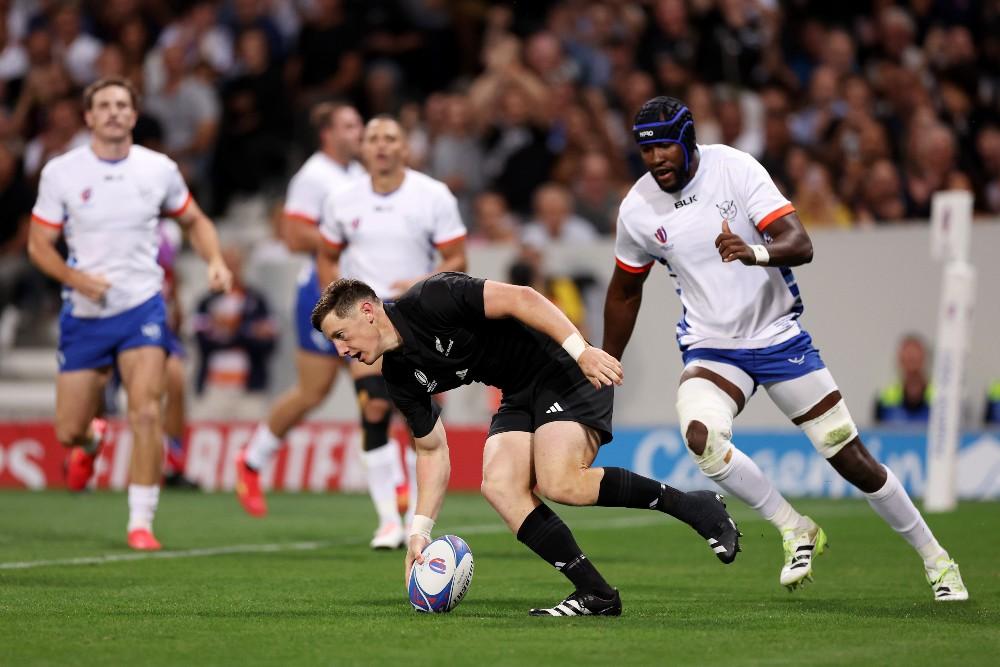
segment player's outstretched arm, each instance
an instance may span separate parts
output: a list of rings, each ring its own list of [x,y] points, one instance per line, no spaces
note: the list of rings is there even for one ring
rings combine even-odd
[[[423,563],[421,553],[431,540],[431,531],[442,505],[450,476],[450,458],[445,429],[439,418],[430,433],[422,437],[414,438],[414,445],[417,456],[416,471],[418,494],[414,518],[405,559],[404,579],[407,579],[414,560]]]
[[[228,291],[232,284],[232,274],[222,258],[218,236],[214,225],[201,209],[196,202],[192,199],[181,213],[176,218],[181,225],[188,230],[190,241],[195,250],[208,264],[208,275],[210,288],[217,291]]]
[[[717,237],[715,243],[723,262],[739,261],[745,265],[759,265],[793,267],[808,263],[813,259],[813,247],[807,232],[796,214],[790,213],[770,223],[765,230],[772,240],[767,246],[747,244],[741,237],[730,230],[727,222],[723,220],[722,231]]]
[[[100,301],[111,285],[103,276],[85,273],[69,266],[56,249],[56,245],[61,235],[61,229],[50,227],[34,221],[30,226],[28,242],[28,254],[31,261],[46,275],[95,301]]]
[[[616,265],[607,292],[604,310],[604,324],[603,349],[615,358],[620,360],[631,337],[641,304],[644,284],[650,271],[629,272]]]
[[[530,287],[524,287],[488,280],[484,284],[484,309],[487,318],[496,319],[512,317],[532,328],[547,335],[560,344],[576,360],[587,379],[597,388],[602,386],[620,385],[624,379],[620,362],[601,349],[589,345],[565,314],[549,300]]]

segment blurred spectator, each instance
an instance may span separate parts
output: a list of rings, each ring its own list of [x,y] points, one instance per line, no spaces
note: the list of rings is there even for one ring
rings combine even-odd
[[[179,43],[162,48],[163,63],[166,76],[162,89],[154,92],[147,97],[144,105],[147,112],[158,120],[164,130],[164,147],[169,156],[177,162],[185,178],[192,186],[205,180],[214,143],[218,135],[220,111],[218,97],[214,89],[189,71],[185,65],[183,48]]]
[[[598,239],[594,225],[574,214],[572,198],[567,188],[559,184],[550,182],[539,187],[534,196],[534,218],[523,228],[522,241],[527,247],[542,248],[553,242],[576,243],[588,242]]]
[[[984,419],[984,424],[991,426],[1000,425],[1000,380],[994,380],[987,389]]]
[[[897,348],[897,364],[898,376],[896,380],[881,390],[876,401],[875,410],[875,421],[884,424],[924,423],[928,419],[933,390],[926,373],[927,355],[926,345],[918,335],[908,334],[901,339]]]
[[[845,111],[843,101],[839,98],[837,74],[831,67],[821,66],[814,69],[809,84],[807,105],[793,116],[791,128],[795,141],[804,145],[813,145],[819,143],[825,136],[830,127]]]
[[[906,217],[925,219],[929,217],[933,192],[941,190],[962,189],[971,190],[971,184],[966,176],[956,168],[955,138],[948,128],[935,122],[924,126],[915,122],[911,128],[910,147],[911,151],[905,172],[905,183],[904,190],[907,204]]]
[[[287,167],[287,145],[290,139],[289,129],[291,121],[283,78],[279,70],[272,63],[269,53],[268,38],[262,30],[252,28],[241,33],[237,43],[236,75],[224,83],[222,89],[222,119],[213,167],[213,208],[220,214],[224,212],[232,194],[236,192],[258,192],[268,181],[281,179]]]
[[[989,214],[1000,214],[1000,125],[990,124],[981,129],[976,140],[976,150],[980,168],[979,182],[977,184],[977,200],[979,209]]]
[[[291,64],[292,80],[300,92],[299,108],[308,108],[320,100],[350,94],[360,83],[362,72],[361,42],[362,36],[354,19],[350,16],[343,0],[315,0],[311,5],[312,11],[307,14]]]
[[[481,170],[483,155],[476,133],[469,102],[464,95],[457,94],[447,97],[444,123],[440,132],[436,134],[431,145],[427,166],[428,173],[446,184],[458,200],[460,211],[464,220],[471,220],[472,200],[484,187],[484,178]]]
[[[269,13],[269,8],[275,4],[270,0],[230,0],[224,7],[223,23],[228,30],[232,43],[238,42],[243,34],[250,31],[258,31],[266,41],[266,53],[269,59],[269,64],[275,64],[285,61],[286,51],[283,35],[275,20]]]
[[[32,181],[36,180],[42,168],[49,160],[74,148],[87,144],[90,136],[82,121],[81,113],[77,99],[72,96],[55,101],[47,107],[43,131],[26,145],[23,161],[25,175]]]
[[[515,260],[508,269],[508,282],[515,285],[529,286],[545,296],[559,308],[582,333],[586,338],[587,334],[585,303],[580,289],[572,277],[559,275],[549,277],[543,270],[543,257],[541,249],[525,245]]]
[[[56,6],[52,14],[53,50],[64,64],[74,84],[82,88],[96,79],[94,64],[102,48],[102,42],[82,30],[80,10],[76,2],[65,2]]]
[[[194,0],[180,19],[169,25],[160,35],[157,50],[152,53],[152,59],[147,66],[145,89],[147,95],[159,93],[170,77],[170,65],[165,61],[167,48],[175,47],[184,68],[190,70],[202,63],[207,64],[216,75],[225,75],[230,71],[234,60],[234,40],[229,32],[218,23],[218,3],[212,0]],[[128,29],[134,33],[128,38],[136,49],[146,36],[138,33],[145,30],[142,23],[132,20]]]
[[[520,232],[517,219],[510,213],[506,202],[502,195],[493,191],[487,191],[478,195],[474,200],[472,222],[472,239],[492,243],[506,244],[517,243],[520,237]]]
[[[880,160],[873,164],[863,182],[860,201],[857,210],[858,220],[866,223],[903,221],[906,214],[906,204],[903,198],[901,182],[897,169],[889,160]]]
[[[29,62],[27,52],[16,39],[11,38],[6,20],[0,20],[0,99],[10,106],[14,98],[6,88],[25,76],[28,70]]]
[[[575,208],[575,213],[581,218],[593,224],[599,233],[603,235],[612,234],[616,227],[618,207],[621,202],[621,185],[612,179],[611,166],[606,154],[599,152],[587,152],[579,163],[579,171],[572,180]]]
[[[200,300],[194,320],[194,328],[200,352],[200,357],[196,377],[196,392],[201,393],[208,387],[227,389],[240,388],[253,392],[266,390],[268,383],[268,360],[274,349],[277,336],[276,325],[270,314],[268,304],[262,294],[242,282],[242,253],[232,246],[224,249],[224,258],[234,277],[232,291],[225,293],[212,292]]]
[[[853,217],[850,209],[839,200],[833,189],[827,169],[815,161],[808,166],[804,179],[800,180],[793,199],[797,214],[804,225],[810,229],[822,227],[851,227]]]

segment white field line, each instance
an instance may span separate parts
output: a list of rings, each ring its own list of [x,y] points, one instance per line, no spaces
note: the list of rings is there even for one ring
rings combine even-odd
[[[115,553],[96,556],[59,559],[12,562],[0,562],[0,570],[18,570],[48,567],[96,565],[113,563],[160,559],[194,558],[236,554],[291,552],[316,550],[329,547],[359,545],[366,543],[367,539],[354,538],[345,540],[339,540],[260,544],[247,544],[168,551]],[[663,517],[646,515],[601,520],[573,521],[573,527],[578,529],[635,528],[664,522]],[[508,532],[505,524],[495,523],[449,527],[450,533],[459,535],[492,534]]]

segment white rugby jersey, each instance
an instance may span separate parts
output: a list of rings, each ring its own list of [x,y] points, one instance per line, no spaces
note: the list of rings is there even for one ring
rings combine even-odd
[[[326,243],[344,248],[340,264],[341,277],[360,279],[369,284],[380,298],[394,297],[391,285],[398,280],[410,280],[428,275],[436,266],[436,248],[466,236],[466,229],[460,217],[456,199],[445,184],[417,171],[407,169],[399,189],[387,194],[373,192],[371,179],[366,179],[337,192],[327,198],[321,218],[321,233]]]
[[[74,316],[89,318],[110,317],[142,303],[157,294],[162,288],[163,272],[157,261],[160,240],[158,226],[161,215],[176,217],[188,207],[191,197],[175,162],[163,154],[138,146],[132,146],[127,157],[116,161],[101,160],[87,144],[50,160],[42,170],[37,199],[31,215],[35,223],[62,229],[69,249],[68,264],[83,272],[102,275],[111,283],[104,299],[98,303],[69,288],[64,293]]]
[[[724,263],[714,243],[726,219],[731,231],[752,245],[770,242],[767,225],[796,209],[779,191],[764,168],[751,155],[724,145],[699,145],[700,164],[694,178],[678,193],[664,193],[649,172],[639,179],[620,205],[615,249],[617,264],[624,270],[635,273],[647,272],[655,260],[666,266],[683,306],[683,315],[677,326],[677,338],[681,349],[704,347],[730,349],[767,347],[787,340],[800,332],[796,321],[804,308],[790,268],[747,266],[738,261]]]
[[[315,225],[319,224],[324,200],[329,192],[342,188],[366,176],[365,169],[355,160],[344,167],[320,150],[307,159],[289,182],[284,209],[285,215],[298,221]]]

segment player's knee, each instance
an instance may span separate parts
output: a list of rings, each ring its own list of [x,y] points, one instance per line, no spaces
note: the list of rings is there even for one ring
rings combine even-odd
[[[495,475],[490,475],[484,472],[483,479],[481,483],[481,492],[484,498],[495,508],[500,508],[509,504],[517,495],[519,490],[514,487],[510,482]]]
[[[710,381],[702,378],[692,378],[682,383],[678,391],[677,410],[683,436],[689,451],[700,469],[710,477],[722,474],[732,457],[732,423],[736,408],[735,403],[724,391]]]
[[[565,470],[553,471],[537,471],[538,492],[554,502],[566,505],[580,505],[591,504],[584,496],[584,488],[580,481],[579,471],[569,471]]]
[[[130,422],[133,428],[142,429],[153,427],[158,421],[160,416],[159,401],[144,401],[142,403],[129,407],[128,413]]]
[[[702,456],[706,447],[708,436],[708,428],[702,423],[696,420],[689,423],[685,433],[685,441],[689,450],[696,456]]]
[[[858,436],[858,430],[843,400],[839,400],[837,404],[821,415],[809,421],[802,423],[800,427],[812,443],[814,447],[824,458],[829,459],[837,454]]]

